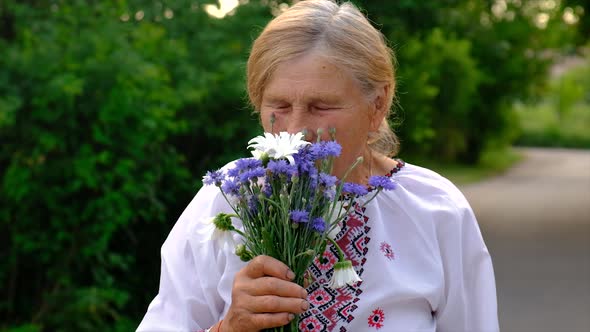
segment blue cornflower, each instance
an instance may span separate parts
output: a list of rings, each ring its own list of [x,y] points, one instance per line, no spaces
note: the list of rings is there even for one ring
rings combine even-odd
[[[239,194],[240,184],[234,179],[227,179],[221,186],[222,191],[226,194],[236,196],[240,195]]]
[[[318,172],[317,168],[313,167],[308,172],[309,183],[308,184],[310,189],[315,190],[317,187],[319,178],[318,176],[319,172]]]
[[[336,193],[335,189],[326,189],[323,193],[325,198],[326,198],[331,201],[333,201],[335,197]]]
[[[227,173],[229,177],[238,177],[241,170],[240,168],[235,167],[230,169],[229,169]]]
[[[273,191],[272,186],[268,183],[266,183],[263,187],[262,191],[263,193],[267,198],[271,196]]]
[[[309,220],[309,214],[307,211],[301,210],[292,210],[290,213],[290,218],[293,222],[300,223],[307,223]]]
[[[340,155],[341,151],[341,146],[337,142],[333,141],[323,141],[316,143],[312,144],[310,148],[310,152],[315,159],[325,159],[331,156],[336,157]]]
[[[259,202],[256,196],[251,196],[247,198],[247,202],[249,213],[254,216],[255,215],[258,213],[258,208]]]
[[[321,217],[317,217],[312,220],[312,226],[311,224],[312,229],[320,233],[323,233],[325,230],[325,222],[323,218]]]
[[[265,169],[262,167],[256,167],[256,168],[248,170],[247,170],[239,175],[239,179],[241,183],[246,183],[251,180],[257,181],[256,180],[257,178],[262,177],[263,177],[265,173]]]
[[[228,175],[233,177],[237,177],[242,173],[255,168],[262,167],[262,163],[260,160],[253,158],[241,158],[243,159],[238,159],[235,164],[235,167],[233,168],[228,171]]]
[[[297,172],[297,167],[294,165],[290,165],[286,160],[282,159],[278,160],[272,160],[268,162],[267,169],[271,171],[273,173],[277,175],[284,175],[290,178],[292,176]]]
[[[225,176],[221,170],[211,172],[209,170],[203,178],[203,183],[206,185],[212,185],[221,186],[222,183],[225,178]]]
[[[242,170],[249,169],[257,168],[262,166],[262,162],[260,160],[253,158],[243,158],[236,161],[236,167],[242,169]]]
[[[323,152],[323,147],[321,142],[316,142],[318,143],[313,143],[309,148],[309,153],[312,157],[314,159],[318,159],[322,158]]]
[[[345,193],[352,194],[358,196],[363,196],[367,194],[368,193],[368,189],[363,185],[358,184],[354,183],[344,183],[342,190],[344,194]]]
[[[378,189],[388,190],[392,190],[395,189],[396,185],[395,184],[390,177],[386,176],[373,176],[369,178],[368,183],[369,185]]]
[[[341,145],[334,141],[326,141],[324,145],[324,151],[327,156],[331,156],[336,157],[340,156],[342,148]]]
[[[315,160],[310,152],[311,148],[302,148],[298,153],[294,155],[294,159],[295,163],[297,166],[300,174],[308,173],[311,169],[316,169],[315,162]]]
[[[320,173],[319,176],[319,181],[320,185],[327,187],[332,187],[336,183],[338,179],[334,176],[329,174],[324,173]]]

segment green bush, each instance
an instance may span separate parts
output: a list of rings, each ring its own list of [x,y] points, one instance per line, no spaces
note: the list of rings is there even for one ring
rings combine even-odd
[[[243,71],[250,35],[244,32],[268,18],[267,9],[251,6],[248,13],[254,18],[229,18],[226,22],[212,19],[201,10],[191,11],[184,2],[168,8],[135,7],[145,9],[142,20],[134,19],[133,14],[139,10],[130,5],[113,7],[108,3],[63,2],[45,7],[10,1],[2,4],[2,16],[12,23],[12,33],[0,39],[0,170],[0,223],[2,254],[0,266],[0,311],[2,324],[10,326],[32,321],[34,325],[21,325],[20,330],[92,331],[119,327],[124,331],[135,325],[157,289],[159,249],[172,224],[197,190],[205,169],[216,167],[236,157],[247,138],[258,132],[256,121],[243,106]],[[176,12],[174,21],[157,16],[166,10]],[[132,12],[130,19],[120,18]]]
[[[498,145],[509,145],[514,138],[514,133],[517,127],[516,119],[509,106],[516,100],[528,98],[543,86],[550,61],[547,50],[570,46],[570,40],[576,35],[576,29],[562,22],[560,7],[545,13],[539,1],[505,2],[501,12],[494,12],[495,3],[487,1],[463,1],[451,0],[429,1],[391,1],[384,7],[382,1],[368,0],[359,2],[392,43],[398,55],[400,81],[398,85],[401,125],[398,130],[401,135],[403,154],[426,156],[472,164],[477,163],[487,149],[496,149]],[[541,29],[535,25],[535,17],[542,12],[550,17],[547,27]]]
[[[423,39],[412,39],[399,51],[399,61],[408,65],[401,66],[398,74],[399,86],[398,90],[401,109],[402,124],[397,131],[403,139],[403,149],[419,154],[428,154],[435,153],[438,159],[449,161],[457,159],[458,155],[466,151],[466,135],[469,130],[471,114],[481,73],[479,72],[473,59],[470,55],[470,41],[445,37],[440,29],[435,29]]]

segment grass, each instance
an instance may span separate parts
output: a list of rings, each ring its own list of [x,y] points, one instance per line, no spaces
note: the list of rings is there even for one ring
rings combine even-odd
[[[479,163],[472,166],[455,163],[445,163],[424,159],[418,159],[408,160],[408,162],[424,167],[428,168],[438,173],[447,178],[457,185],[463,185],[481,181],[487,178],[499,175],[507,170],[516,163],[522,160],[523,156],[511,147],[499,148],[501,149],[489,150],[483,154]]]
[[[574,148],[590,148],[590,104],[579,103],[571,108],[567,113],[559,114],[550,102],[547,102],[536,105],[515,105],[515,111],[521,125],[521,134],[516,143],[521,146],[557,147]]]

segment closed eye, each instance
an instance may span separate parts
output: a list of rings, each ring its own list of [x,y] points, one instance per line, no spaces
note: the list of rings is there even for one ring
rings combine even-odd
[[[288,104],[267,104],[262,107],[264,107],[269,108],[275,110],[281,111],[285,111],[289,109],[290,107],[290,105]]]
[[[314,109],[321,111],[325,111],[336,110],[340,108],[338,107],[326,106],[314,106]]]

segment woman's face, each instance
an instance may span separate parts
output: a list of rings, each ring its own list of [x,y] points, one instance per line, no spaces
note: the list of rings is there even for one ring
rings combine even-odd
[[[360,156],[367,158],[368,148],[367,144],[368,132],[377,130],[383,117],[377,115],[375,103],[365,96],[356,80],[347,72],[334,65],[321,55],[312,53],[284,62],[278,66],[269,81],[263,93],[260,109],[262,124],[266,132],[275,132],[286,131],[290,133],[296,133],[306,129],[308,133],[307,139],[311,141],[317,139],[316,132],[319,127],[325,130],[322,139],[329,139],[329,128],[335,128],[337,141],[342,147],[342,156],[336,159],[334,166],[334,175],[341,177],[351,164]],[[361,166],[347,181],[358,181]],[[271,126],[271,116],[274,112],[275,124]]]

